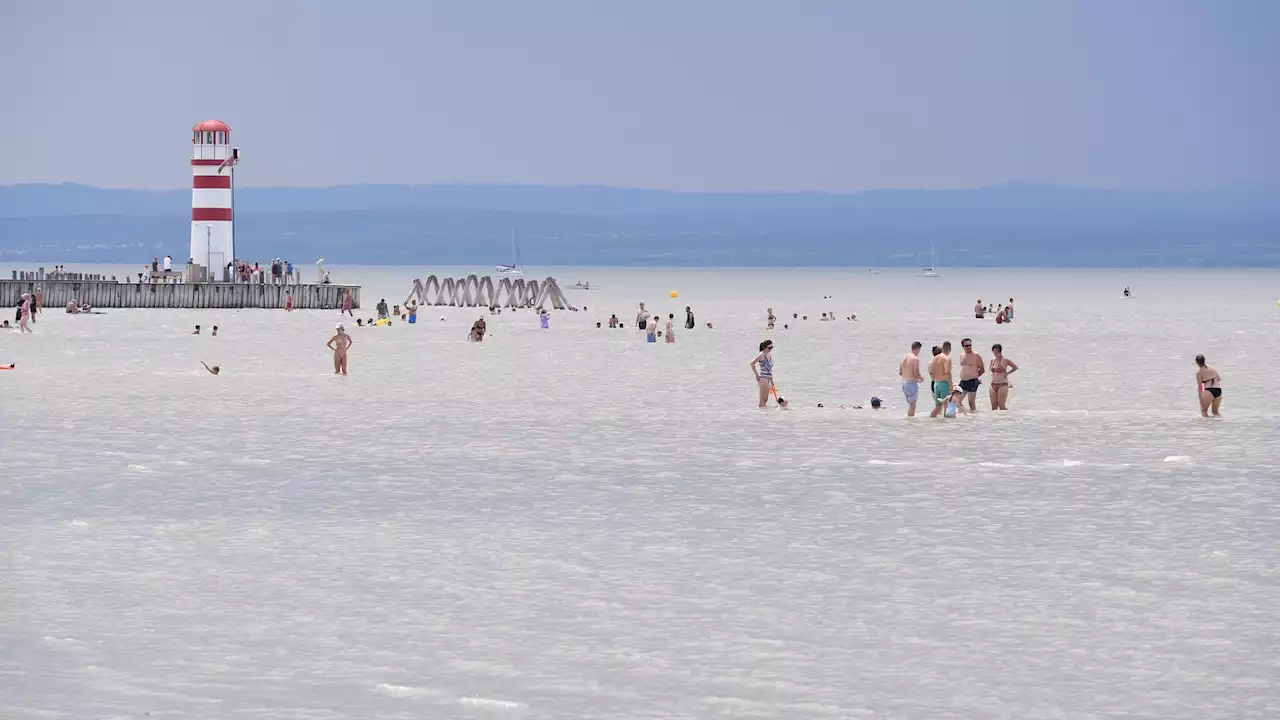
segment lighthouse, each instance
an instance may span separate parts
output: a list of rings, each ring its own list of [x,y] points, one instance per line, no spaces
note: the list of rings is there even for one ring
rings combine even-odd
[[[234,261],[233,174],[239,159],[239,149],[230,146],[230,127],[220,120],[205,120],[193,126],[191,164],[193,177],[192,218],[190,249],[190,262],[207,269],[207,279],[213,281],[228,281],[227,265]]]

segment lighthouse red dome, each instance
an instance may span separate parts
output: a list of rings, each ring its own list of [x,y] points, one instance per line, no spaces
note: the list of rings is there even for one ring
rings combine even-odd
[[[230,132],[230,127],[225,123],[219,120],[206,120],[196,124],[193,128],[193,131],[198,132],[210,131],[211,132]]]

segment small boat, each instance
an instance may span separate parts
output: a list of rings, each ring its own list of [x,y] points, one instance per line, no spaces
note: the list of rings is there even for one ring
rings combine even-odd
[[[522,277],[524,273],[522,264],[520,263],[515,231],[512,231],[511,237],[513,260],[512,264],[496,266],[495,271],[497,274],[509,277]]]
[[[936,254],[936,250],[932,242],[931,245],[931,266],[922,270],[922,276],[928,278],[939,278],[940,274],[937,270],[938,264]]]

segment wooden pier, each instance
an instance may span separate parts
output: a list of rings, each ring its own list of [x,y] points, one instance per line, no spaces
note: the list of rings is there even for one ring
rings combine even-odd
[[[37,288],[41,290],[45,312],[56,312],[72,301],[98,308],[142,308],[211,309],[247,308],[280,309],[285,307],[286,295],[291,295],[294,309],[341,309],[345,292],[351,291],[354,309],[360,307],[360,286],[334,284],[206,283],[163,282],[123,283],[98,276],[63,273],[56,275],[39,275],[30,279],[18,279],[0,280],[0,307],[14,308],[20,301],[23,293],[34,295]]]

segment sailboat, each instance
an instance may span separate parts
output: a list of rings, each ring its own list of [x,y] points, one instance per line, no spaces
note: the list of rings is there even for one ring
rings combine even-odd
[[[922,276],[928,278],[939,278],[940,274],[937,270],[938,264],[936,254],[936,250],[933,243],[931,243],[931,266],[923,270]]]
[[[496,266],[495,270],[498,274],[510,277],[515,277],[524,276],[523,267],[519,259],[519,255],[515,231],[512,231],[511,237],[512,251],[512,264]]]

